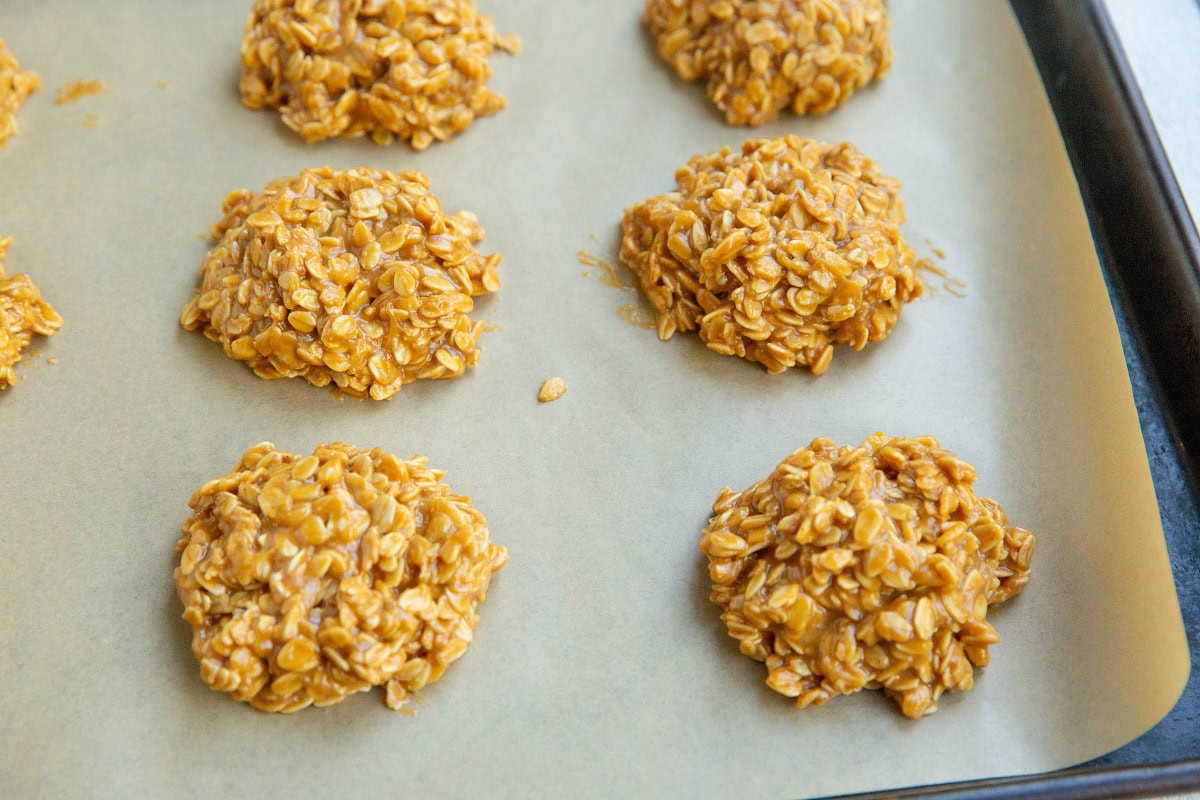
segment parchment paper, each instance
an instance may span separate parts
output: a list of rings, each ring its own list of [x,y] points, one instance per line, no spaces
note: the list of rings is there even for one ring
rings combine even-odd
[[[641,3],[510,0],[482,4],[526,43],[519,57],[493,59],[510,109],[421,154],[359,140],[304,146],[272,113],[243,110],[237,99],[238,47],[248,2],[5,2],[0,9],[0,36],[46,83],[20,115],[23,134],[0,153],[0,232],[15,236],[7,267],[31,273],[67,323],[0,401],[0,796],[793,797],[1053,769],[1097,756],[1143,733],[1175,703],[1190,666],[1125,366],[1076,185],[1031,60],[1005,2],[893,2],[896,66],[883,82],[824,119],[786,118],[757,132],[852,140],[905,182],[909,240],[926,254],[928,238],[969,286],[965,300],[941,294],[908,307],[891,339],[860,354],[839,351],[826,376],[775,376],[681,336],[665,344],[615,315],[633,297],[580,277],[579,247],[613,261],[622,207],[673,186],[672,173],[692,154],[739,143],[749,132],[725,127],[696,86],[684,86],[656,58],[638,23]],[[473,646],[409,717],[386,711],[378,692],[289,717],[260,714],[201,683],[172,583],[173,547],[190,492],[262,439],[296,452],[333,439],[425,455],[482,509],[512,562],[494,581]],[[739,655],[712,607],[697,538],[720,487],[744,487],[817,434],[851,444],[876,431],[933,435],[979,468],[979,489],[1039,536],[1032,583],[994,618],[1002,640],[972,693],[945,697],[936,716],[912,723],[874,692],[800,712],[763,685],[764,667]],[[411,385],[389,403],[341,402],[299,380],[265,382],[177,323],[225,193],[322,164],[426,170],[447,209],[474,209],[489,233],[484,247],[504,254],[503,291],[477,311],[501,329],[487,336],[482,362],[462,380]],[[75,77],[102,78],[110,93],[56,108],[53,88]],[[536,390],[549,375],[563,375],[570,389],[562,401],[539,407]]]

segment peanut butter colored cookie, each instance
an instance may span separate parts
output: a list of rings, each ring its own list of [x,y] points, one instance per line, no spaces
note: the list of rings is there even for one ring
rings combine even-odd
[[[379,144],[388,144],[395,138],[409,141],[417,151],[463,131],[478,117],[493,114],[505,106],[505,98],[486,87],[492,71],[487,60],[496,48],[515,54],[520,44],[516,36],[498,36],[490,16],[478,13],[473,0],[256,0],[247,24],[242,49],[241,94],[247,108],[280,108],[283,121],[309,142],[368,134]]]
[[[490,542],[486,521],[466,497],[455,495],[421,456],[406,462],[376,449],[362,450],[340,443],[318,447],[310,457],[283,453],[264,442],[247,451],[233,472],[205,483],[190,499],[193,515],[184,523],[176,550],[180,560],[174,575],[204,682],[262,710],[284,712],[337,703],[350,694],[384,685],[387,706],[401,711],[412,693],[435,681],[468,649],[492,574],[507,562],[507,550]]]
[[[884,0],[646,0],[644,22],[657,38],[659,55],[686,81],[705,80],[709,99],[724,113],[728,124],[757,126],[778,118],[780,111],[789,108],[797,114],[823,114],[845,102],[857,90],[887,73],[894,55],[889,39],[889,24]]]
[[[696,331],[711,350],[761,363],[773,374],[801,364],[819,375],[829,367],[835,345],[843,344],[857,350],[888,336],[906,303],[921,295],[924,286],[915,268],[915,255],[898,230],[905,217],[897,180],[883,176],[877,164],[849,143],[831,144],[789,136],[766,140],[747,140],[738,154],[727,149],[696,157],[676,173],[677,190],[642,201],[625,211],[621,257],[640,278],[641,287],[657,311],[659,338],[668,339],[677,331]]]
[[[241,189],[224,200],[225,217],[212,228],[216,245],[202,261],[200,287],[182,312],[181,325],[220,343],[229,357],[245,362],[262,378],[301,377],[318,387],[332,383],[349,395],[384,400],[413,380],[457,377],[479,360],[478,340],[484,325],[469,318],[474,296],[498,290],[499,255],[481,255],[474,246],[484,235],[474,215],[464,212],[445,216],[424,175],[415,171],[398,174],[362,168],[339,172],[325,167],[273,182],[260,195]]]
[[[933,713],[943,692],[973,688],[973,667],[987,667],[990,646],[1000,640],[987,618],[989,608],[1018,594],[1027,582],[1036,539],[1029,531],[1011,525],[998,503],[974,494],[975,470],[929,437],[891,438],[877,433],[858,447],[837,447],[822,437],[787,457],[769,476],[738,493],[724,488],[699,545],[709,560],[713,602],[723,609],[722,619],[745,655],[767,664],[767,684],[802,708],[865,689],[883,689],[909,718]]]

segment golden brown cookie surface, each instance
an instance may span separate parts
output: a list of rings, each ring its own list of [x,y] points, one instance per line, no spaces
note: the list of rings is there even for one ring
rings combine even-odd
[[[475,248],[484,230],[468,211],[446,216],[425,175],[415,172],[396,174],[364,168],[340,171],[320,167],[272,183],[259,195],[241,189],[224,200],[225,218],[212,229],[217,243],[201,263],[201,285],[182,313],[181,324],[220,343],[229,357],[246,362],[261,378],[302,377],[319,387],[332,383],[349,395],[384,400],[413,380],[457,377],[479,360],[478,340],[484,325],[469,318],[474,296],[498,290],[499,255],[481,255]]]
[[[929,437],[894,439],[878,433],[858,447],[838,447],[822,438],[788,456],[771,475],[740,492],[722,490],[701,541],[713,583],[711,600],[723,608],[722,618],[744,654],[767,664],[769,686],[804,707],[864,689],[883,688],[910,718],[934,712],[942,692],[972,688],[974,668],[989,664],[989,646],[999,639],[987,618],[988,608],[1018,594],[1027,583],[1035,542],[1031,532],[1011,525],[997,502],[974,495],[975,470]]]
[[[400,710],[411,693],[439,679],[449,664],[465,653],[478,620],[477,605],[484,600],[492,573],[507,563],[507,550],[490,542],[486,521],[466,497],[455,495],[421,456],[405,462],[390,454],[334,443],[302,458],[263,443],[247,451],[233,472],[204,484],[190,499],[193,514],[182,526],[175,580],[193,635],[193,647],[205,683],[261,710],[291,712],[311,705],[332,705],[350,694],[384,685],[388,707]]]
[[[418,150],[462,132],[478,117],[492,114],[505,107],[505,100],[486,86],[492,72],[487,60],[496,48],[515,54],[520,45],[515,36],[498,36],[490,16],[478,13],[474,0],[256,0],[243,37],[241,91],[244,105],[253,109],[280,108],[283,121],[310,143],[331,137],[371,135],[378,144],[388,144],[395,138],[409,141]]]
[[[709,99],[724,113],[729,124],[761,125],[777,118],[781,110],[791,108],[796,114],[823,114],[844,102],[857,90],[886,74],[894,57],[889,38],[889,24],[884,0],[646,0],[644,22],[658,40],[658,53],[685,81],[706,80]]]
[[[639,202],[624,213],[621,257],[638,276],[643,290],[657,310],[659,338],[668,339],[677,331],[696,331],[711,350],[761,363],[773,374],[800,364],[819,374],[829,367],[835,343],[858,350],[889,335],[904,305],[922,294],[923,284],[915,268],[915,255],[898,230],[904,216],[898,181],[883,176],[877,164],[849,143],[831,144],[789,136],[766,140],[747,140],[738,154],[728,149],[695,157],[676,173],[677,190]]]

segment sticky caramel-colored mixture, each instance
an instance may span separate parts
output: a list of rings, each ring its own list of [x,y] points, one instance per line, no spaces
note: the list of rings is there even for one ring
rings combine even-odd
[[[595,279],[604,286],[624,292],[637,292],[638,286],[630,281],[623,272],[615,265],[596,256],[584,249],[580,249],[576,255],[578,262],[582,265],[589,268],[582,273],[583,277]],[[657,328],[654,313],[646,310],[635,303],[621,303],[616,309],[616,316],[633,327],[652,330]]]
[[[900,235],[899,226],[905,219],[897,180],[883,176],[877,164],[849,143],[830,144],[788,136],[767,140],[747,140],[738,154],[727,149],[695,157],[675,174],[679,189],[641,202],[625,211],[621,257],[640,278],[642,288],[658,313],[658,333],[665,341],[677,331],[697,331],[710,350],[762,363],[773,375],[800,364],[820,375],[830,366],[835,343],[857,350],[887,337],[905,305],[924,290],[912,250]]]
[[[539,391],[538,400],[542,403],[552,402],[560,398],[566,393],[567,389],[565,381],[560,377],[552,377],[544,382]]]
[[[106,90],[101,80],[79,79],[65,83],[57,88],[55,104],[60,105],[73,103],[87,96],[104,93]]]
[[[4,148],[8,139],[20,133],[16,118],[18,110],[26,98],[40,87],[40,77],[32,71],[21,71],[18,62],[8,49],[4,41],[0,38],[0,151]]]
[[[1036,539],[1029,531],[1011,525],[999,504],[974,494],[975,468],[942,448],[933,437],[893,438],[876,433],[859,447],[837,447],[822,437],[787,457],[771,475],[740,492],[722,489],[699,547],[708,556],[713,602],[723,608],[722,618],[744,654],[767,664],[767,684],[802,708],[863,689],[883,689],[911,719],[934,712],[943,692],[972,688],[974,668],[989,665],[989,646],[1000,640],[987,618],[989,607],[1017,595],[1027,583]]]
[[[365,168],[338,171],[325,167],[273,182],[260,195],[241,189],[224,200],[224,218],[212,228],[217,244],[202,261],[200,287],[181,315],[182,325],[220,343],[229,357],[246,362],[260,378],[301,377],[318,387],[333,383],[348,395],[384,400],[413,380],[457,377],[480,358],[476,342],[484,325],[469,318],[474,296],[499,290],[498,254],[484,256],[474,248],[485,232],[469,211],[446,216],[425,175],[414,171],[397,174]]]
[[[486,521],[466,497],[455,495],[421,456],[406,462],[376,449],[362,451],[342,443],[319,447],[308,457],[280,452],[265,442],[247,451],[233,472],[205,483],[189,500],[194,514],[184,523],[176,550],[180,560],[174,576],[203,680],[215,689],[265,711],[292,712],[313,704],[325,707],[373,686],[385,686],[387,706],[401,711],[412,693],[439,679],[449,664],[466,653],[492,575],[508,561],[506,549],[490,542]]]
[[[581,274],[587,278],[593,278],[606,287],[621,290],[636,290],[637,286],[629,282],[621,273],[615,265],[598,257],[584,249],[579,249],[576,255],[577,260],[582,266],[589,267]]]
[[[894,55],[889,39],[889,24],[884,0],[646,0],[644,22],[657,38],[659,55],[686,81],[705,80],[709,99],[724,113],[728,124],[757,126],[775,119],[787,107],[797,114],[823,114],[846,101],[857,90],[888,72]]]
[[[655,317],[653,313],[646,310],[633,303],[626,303],[618,306],[617,311],[617,316],[630,325],[634,327],[646,330],[656,330],[656,326]]]
[[[505,98],[486,87],[492,71],[487,60],[496,48],[514,54],[521,44],[515,36],[499,36],[490,17],[477,12],[474,0],[255,0],[242,43],[242,103],[253,109],[280,108],[283,121],[307,141],[368,134],[380,145],[399,137],[419,150],[464,131],[478,117],[494,114],[505,106]]]
[[[966,297],[967,284],[965,280],[952,274],[947,270],[939,266],[930,259],[924,258],[916,262],[915,269],[919,273],[929,273],[939,280],[932,282],[925,280],[926,289],[932,293],[936,293],[939,282],[941,289],[954,296],[960,298]],[[935,255],[942,252],[935,249]],[[940,254],[940,258],[945,258],[944,254]]]
[[[64,321],[42,297],[38,288],[26,274],[16,274],[8,278],[3,263],[6,252],[12,241],[11,237],[0,237],[0,390],[4,390],[16,383],[14,366],[22,360],[22,350],[28,346],[33,335],[52,336],[60,329]]]

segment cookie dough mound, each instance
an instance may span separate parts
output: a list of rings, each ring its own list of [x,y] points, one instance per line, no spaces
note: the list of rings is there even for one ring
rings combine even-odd
[[[6,46],[3,40],[0,40],[0,151],[4,148],[9,138],[19,134],[19,129],[16,119],[17,112],[25,99],[40,87],[40,78],[36,73],[29,71],[21,71],[18,63]]]
[[[974,495],[975,470],[930,438],[891,438],[877,433],[858,447],[837,447],[822,437],[787,457],[772,474],[741,492],[721,491],[699,547],[709,558],[713,602],[725,609],[722,618],[744,654],[767,664],[767,684],[802,708],[863,689],[883,688],[912,719],[934,712],[943,691],[971,689],[974,668],[989,664],[989,646],[999,640],[987,617],[989,607],[1017,595],[1027,582],[1035,541],[1031,532],[1012,526],[997,502]]]
[[[376,449],[362,451],[342,443],[319,447],[308,457],[279,452],[266,442],[249,449],[232,473],[207,482],[189,500],[194,513],[184,524],[176,550],[180,562],[173,576],[193,634],[192,646],[205,683],[261,710],[285,712],[337,703],[350,694],[383,684],[387,706],[400,711],[411,693],[439,679],[449,664],[466,652],[492,575],[508,561],[506,549],[490,542],[486,521],[466,497],[455,495],[421,456],[406,462]]]
[[[858,89],[883,76],[891,66],[893,53],[889,38],[889,23],[883,0],[679,0],[646,0],[644,22],[657,38],[659,55],[687,82],[705,79],[709,98],[725,114],[728,124],[757,126],[777,118],[781,110],[790,107],[796,114],[823,114],[844,102]]]
[[[474,296],[497,290],[499,255],[481,255],[474,246],[485,234],[472,213],[446,215],[423,173],[396,174],[364,168],[339,171],[324,167],[273,182],[260,194],[237,190],[224,201],[224,218],[212,228],[216,245],[203,260],[199,290],[184,309],[180,323],[220,343],[229,357],[246,362],[261,378],[302,377],[318,387],[332,383],[349,395],[384,400],[415,379],[456,377],[480,359],[476,343],[484,326],[469,319]]]
[[[3,265],[5,253],[12,241],[11,237],[0,237],[0,391],[16,383],[14,367],[21,359],[21,352],[30,342],[33,335],[52,336],[63,325],[63,320],[42,297],[38,288],[26,274],[17,274],[7,278]]]
[[[902,238],[898,227],[905,219],[897,180],[883,177],[877,164],[849,143],[829,144],[790,136],[766,140],[748,140],[737,155],[726,148],[717,153],[696,156],[676,174],[678,190],[644,200],[625,211],[621,257],[638,276],[644,292],[657,310],[659,338],[668,339],[677,331],[696,331],[711,350],[761,363],[773,374],[803,364],[819,375],[829,367],[835,344],[845,344],[856,350],[887,337],[905,304],[924,291],[912,250]]]
[[[253,109],[280,108],[284,122],[309,142],[368,134],[379,144],[388,144],[395,138],[406,140],[417,150],[466,130],[477,117],[493,114],[503,108],[506,100],[485,85],[492,73],[487,60],[496,48],[514,54],[520,47],[516,36],[498,36],[490,16],[477,13],[474,0],[256,0],[246,27],[242,48],[243,71],[240,86],[244,105]]]

